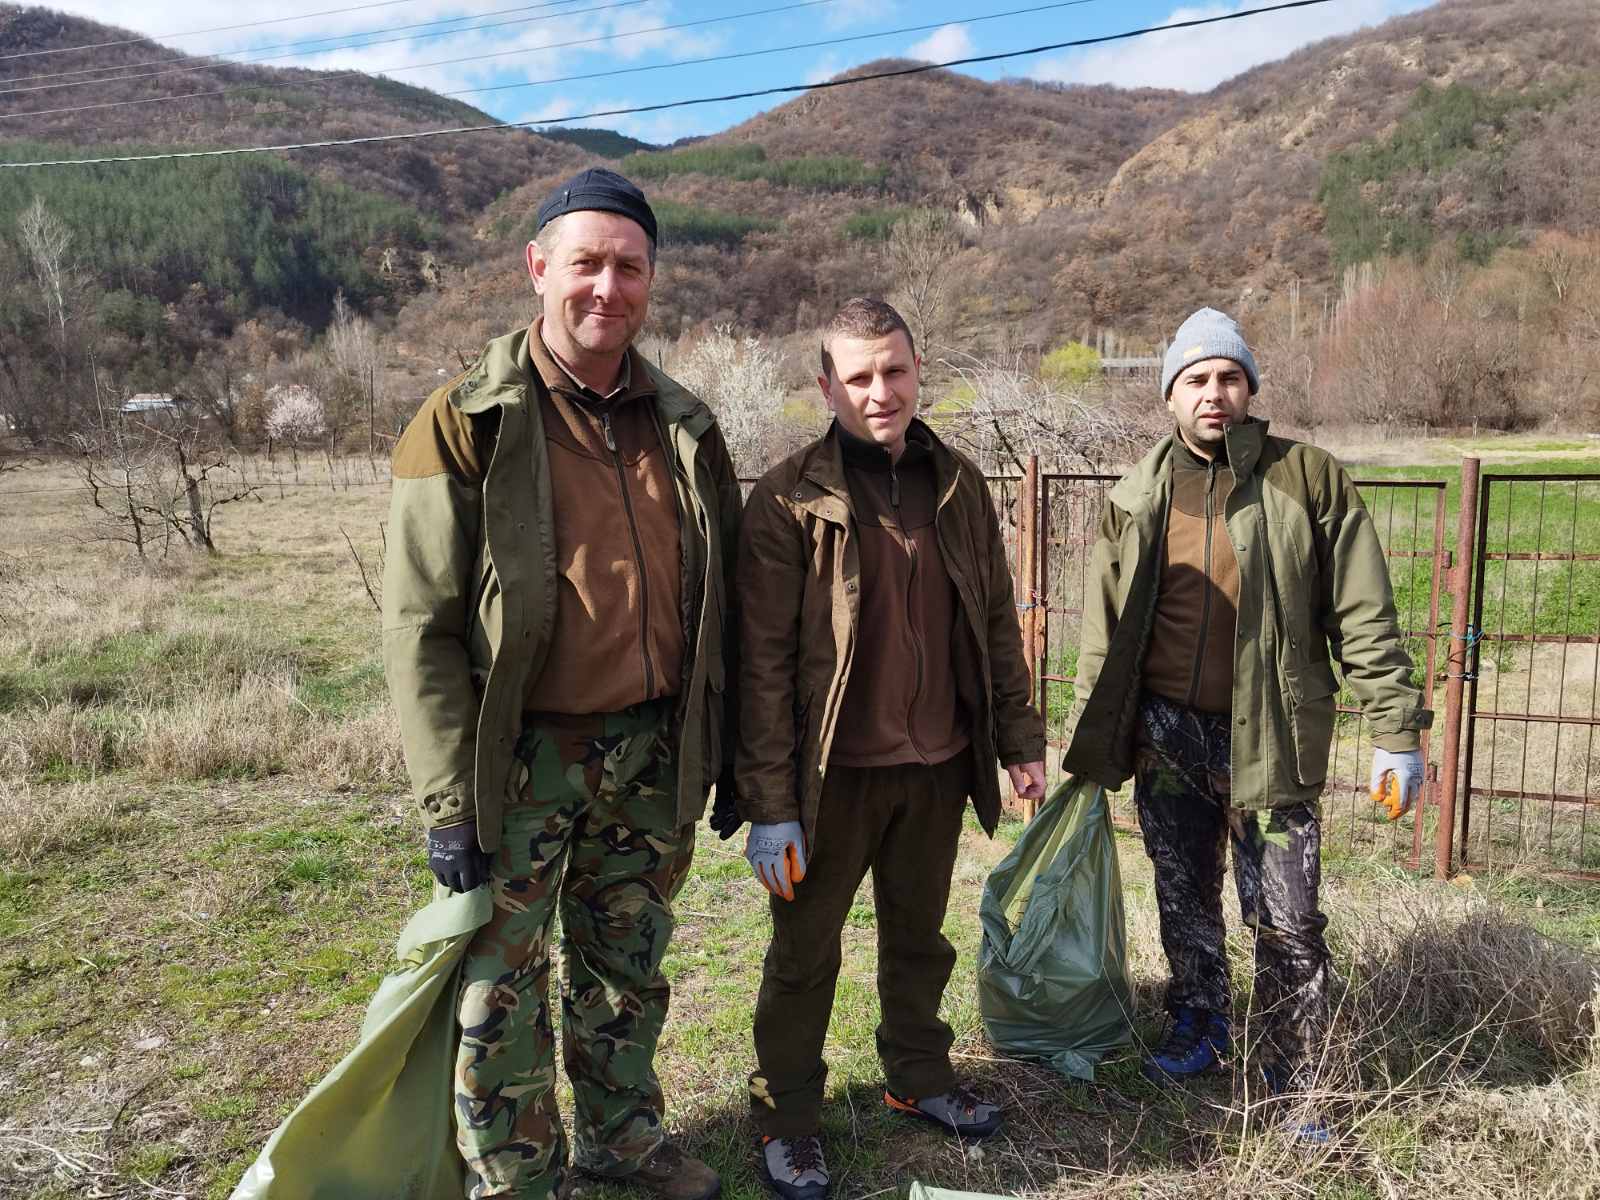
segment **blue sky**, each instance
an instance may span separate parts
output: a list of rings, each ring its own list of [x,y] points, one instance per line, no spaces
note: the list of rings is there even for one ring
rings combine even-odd
[[[355,0],[203,0],[111,0],[56,3],[50,6],[156,37],[172,49],[285,66],[365,70],[451,94],[504,120],[542,120],[646,104],[820,80],[860,63],[891,56],[934,61],[989,54],[1256,7],[1268,1],[1177,6],[1152,0],[1084,0],[1053,6],[1049,0],[810,0],[482,0],[391,0],[344,13],[328,13]],[[1334,0],[1319,6],[1084,49],[1029,56],[967,69],[983,79],[1020,76],[1059,81],[1208,90],[1234,74],[1313,42],[1427,6],[1425,0]],[[655,143],[721,130],[785,99],[778,97],[579,122],[612,128]],[[93,85],[48,93],[51,99],[93,99]],[[60,70],[72,65],[66,55],[30,62],[31,70]],[[734,61],[695,62],[716,55],[774,50]],[[268,22],[252,28],[213,33],[196,32],[246,22]],[[557,83],[540,81],[605,72],[626,72]],[[211,87],[202,73],[193,77],[196,92]],[[204,101],[194,101],[197,120],[204,120]]]

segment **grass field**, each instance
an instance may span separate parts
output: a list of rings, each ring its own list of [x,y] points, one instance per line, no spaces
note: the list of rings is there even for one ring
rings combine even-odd
[[[386,491],[302,462],[302,480],[218,517],[216,559],[133,566],[117,548],[83,542],[84,515],[64,470],[33,467],[0,480],[0,1189],[0,1195],[39,1197],[224,1197],[279,1119],[349,1044],[404,921],[430,891],[379,667],[376,617],[343,537],[375,560]],[[1331,854],[1324,888],[1339,982],[1337,1027],[1320,1078],[1339,1132],[1330,1147],[1308,1154],[1273,1131],[1237,1073],[1184,1092],[1160,1092],[1138,1077],[1136,1048],[1109,1061],[1091,1086],[997,1055],[984,1038],[975,1005],[976,909],[984,877],[1018,832],[1008,823],[993,843],[970,827],[963,840],[947,931],[962,957],[945,1000],[962,1070],[1008,1105],[1008,1131],[981,1148],[964,1150],[884,1113],[874,1052],[873,906],[866,890],[851,913],[832,1033],[827,1145],[840,1197],[901,1196],[914,1178],[945,1187],[1028,1196],[1269,1197],[1567,1197],[1600,1195],[1600,1051],[1596,1041],[1600,892],[1516,873],[1434,885],[1367,855]],[[684,895],[668,967],[676,993],[659,1060],[673,1130],[723,1172],[728,1197],[758,1196],[744,1092],[752,1006],[768,929],[764,898],[737,849],[706,834]],[[1140,1039],[1159,1036],[1163,973],[1148,866],[1136,838],[1119,837]],[[1239,1012],[1248,1012],[1249,935],[1230,934]]]

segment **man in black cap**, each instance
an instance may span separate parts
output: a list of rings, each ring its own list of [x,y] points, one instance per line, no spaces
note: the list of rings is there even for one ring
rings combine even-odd
[[[559,1112],[548,991],[552,921],[561,915],[562,1052],[576,1107],[574,1165],[589,1174],[638,1183],[668,1200],[709,1200],[721,1189],[716,1173],[663,1138],[664,1099],[651,1064],[670,996],[661,965],[672,927],[671,902],[686,875],[708,790],[732,769],[732,578],[741,495],[723,438],[708,408],[631,348],[646,317],[656,252],[656,219],[640,190],[617,174],[593,168],[559,186],[541,208],[526,262],[543,310],[530,326],[488,342],[476,365],[429,397],[396,446],[383,611],[385,666],[435,876],[454,892],[488,886],[494,911],[465,952],[458,1003],[460,1041],[454,1084],[457,1142],[466,1166],[466,1196],[543,1199],[563,1188],[568,1154]],[[735,828],[731,785],[719,787],[712,823],[726,838]]]

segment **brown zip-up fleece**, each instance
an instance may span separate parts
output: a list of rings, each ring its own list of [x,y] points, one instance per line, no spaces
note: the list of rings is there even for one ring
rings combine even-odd
[[[678,693],[685,650],[681,611],[681,528],[672,475],[649,402],[656,390],[648,372],[631,360],[637,352],[630,348],[621,391],[605,398],[577,384],[551,354],[540,336],[541,316],[528,340],[530,359],[540,379],[539,400],[549,449],[558,595],[550,648],[542,670],[528,680],[526,710],[575,714],[614,712],[637,703]]]
[[[1208,461],[1195,455],[1179,438],[1173,438],[1172,486],[1159,591],[1142,676],[1142,687],[1190,708],[1209,713],[1229,713],[1232,704],[1235,638],[1240,585],[1239,567],[1226,524],[1226,506],[1234,485],[1233,471],[1226,461]]]
[[[861,578],[857,660],[844,699],[830,761],[845,767],[873,767],[913,763],[938,764],[965,749],[970,740],[959,702],[952,658],[958,601],[938,543],[934,522],[938,499],[932,454],[914,426],[901,458],[895,463],[886,449],[852,436],[840,426],[837,431],[859,539]]]

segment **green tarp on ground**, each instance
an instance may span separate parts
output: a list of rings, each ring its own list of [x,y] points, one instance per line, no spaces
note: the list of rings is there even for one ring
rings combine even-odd
[[[440,896],[413,916],[396,943],[400,969],[384,979],[370,1004],[356,1046],[310,1092],[278,1128],[232,1194],[231,1200],[459,1200],[464,1193],[462,1164],[454,1144],[450,1094],[456,1050],[454,999],[461,958],[474,931],[489,919],[492,909],[488,888]]]
[[[970,1192],[960,1192],[928,1187],[920,1183],[913,1183],[909,1193],[909,1200],[1006,1200],[1006,1198],[989,1194]]]
[[[1128,968],[1120,870],[1105,790],[1097,785],[1069,777],[1050,797],[987,880],[979,907],[983,936],[978,961],[979,1008],[991,1043],[1007,1054],[1044,1061],[1068,1077],[1092,1081],[1095,1065],[1107,1052],[1131,1042],[1132,991]]]

